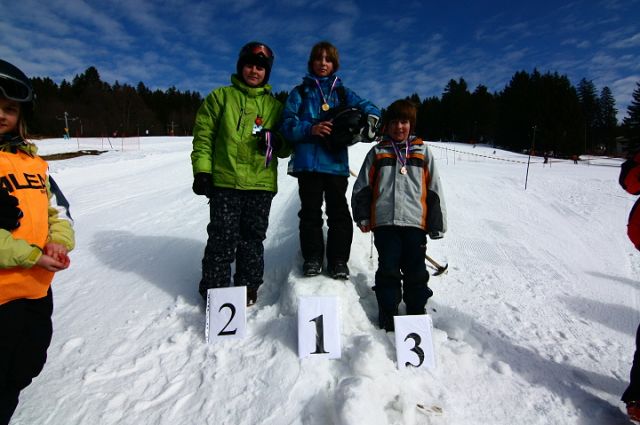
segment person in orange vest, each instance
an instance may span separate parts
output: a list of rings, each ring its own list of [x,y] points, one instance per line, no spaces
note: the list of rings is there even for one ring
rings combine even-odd
[[[70,261],[67,253],[74,247],[74,233],[68,209],[68,203],[53,180],[47,174],[48,164],[36,154],[36,146],[28,141],[26,122],[32,113],[34,96],[30,81],[23,72],[8,62],[0,60],[0,425],[8,424],[18,404],[20,393],[43,369],[52,334],[51,318],[53,310],[51,283],[55,273],[69,267]],[[60,212],[66,210],[67,215]]]
[[[636,338],[635,342],[636,346],[630,373],[630,381],[629,385],[622,396],[622,400],[626,405],[629,418],[635,421],[640,421],[640,324],[636,333]],[[640,195],[640,151],[634,154],[621,165],[621,169],[619,177],[619,184],[629,193],[635,195]],[[634,245],[636,249],[640,250],[640,198],[637,199],[629,215],[627,231],[628,237]]]

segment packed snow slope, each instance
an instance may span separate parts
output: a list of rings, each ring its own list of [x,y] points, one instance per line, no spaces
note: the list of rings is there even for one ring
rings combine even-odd
[[[533,157],[527,176],[527,157],[487,147],[431,142],[445,189],[449,229],[444,239],[428,243],[428,255],[449,267],[449,273],[429,280],[435,294],[427,306],[434,323],[435,370],[397,369],[393,336],[376,328],[377,307],[372,289],[377,257],[369,235],[355,229],[349,282],[335,281],[326,276],[302,277],[297,225],[299,204],[296,180],[286,174],[286,161],[280,162],[279,191],[273,202],[265,248],[265,279],[256,305],[248,309],[247,338],[208,344],[204,340],[205,312],[197,291],[209,214],[207,200],[191,193],[190,138],[115,139],[39,140],[42,155],[89,148],[108,152],[50,162],[50,170],[72,204],[77,240],[70,269],[59,273],[54,280],[54,335],[45,369],[24,392],[12,425],[161,424],[367,425],[462,424],[569,424],[592,425],[629,423],[618,400],[627,383],[638,322],[639,256],[626,237],[626,219],[635,198],[623,192],[617,182],[620,160],[553,161],[550,166]],[[297,359],[297,298],[306,295],[336,296],[339,300],[342,350],[341,359]],[[351,168],[356,174],[370,145],[356,145],[350,149]]]

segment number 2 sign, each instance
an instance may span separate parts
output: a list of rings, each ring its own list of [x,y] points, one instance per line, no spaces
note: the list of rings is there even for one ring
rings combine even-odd
[[[207,293],[207,308],[206,317],[205,336],[207,343],[211,343],[217,340],[227,338],[244,338],[246,331],[246,287],[243,286],[239,287],[230,287],[209,289]]]
[[[341,354],[341,350],[339,330],[338,305],[336,297],[299,297],[298,318],[298,352],[299,358],[312,357],[328,358],[333,359],[340,358]]]
[[[394,316],[396,351],[398,364],[398,368],[406,367],[425,368],[431,369],[435,368],[435,360],[432,336],[432,331],[433,327],[431,317],[427,315],[415,315],[411,316]]]

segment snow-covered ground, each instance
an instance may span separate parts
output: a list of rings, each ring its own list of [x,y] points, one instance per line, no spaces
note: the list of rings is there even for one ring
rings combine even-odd
[[[325,276],[301,277],[297,224],[299,204],[296,179],[286,175],[286,160],[280,163],[279,190],[272,207],[265,256],[265,278],[257,304],[248,310],[246,338],[205,344],[205,313],[197,291],[208,220],[207,200],[191,193],[190,138],[131,138],[38,141],[42,154],[85,149],[108,150],[104,154],[49,162],[51,171],[71,202],[77,236],[77,249],[71,253],[72,266],[54,278],[54,335],[44,372],[24,391],[12,424],[274,424],[450,424],[570,424],[593,425],[628,423],[619,398],[626,385],[638,322],[639,256],[626,237],[626,218],[635,199],[617,186],[618,160],[558,161],[543,166],[541,158],[532,158],[525,191],[527,157],[483,146],[431,143],[442,177],[448,211],[449,231],[443,240],[429,242],[428,254],[449,267],[449,273],[429,281],[435,293],[427,308],[433,320],[436,370],[397,369],[393,336],[376,328],[376,300],[372,290],[377,254],[371,255],[370,235],[354,232],[350,282],[336,281]],[[336,296],[340,302],[342,358],[338,359],[297,359],[297,297],[304,295]],[[369,145],[351,147],[351,169],[357,173]]]

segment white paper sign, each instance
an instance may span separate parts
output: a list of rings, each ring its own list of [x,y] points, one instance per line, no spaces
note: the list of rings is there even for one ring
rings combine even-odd
[[[398,365],[398,369],[411,367],[433,369],[435,368],[435,358],[432,331],[433,327],[431,317],[427,315],[411,315],[407,316],[394,316],[396,350]]]
[[[300,297],[298,311],[298,352],[299,358],[314,357],[336,359],[341,357],[341,349],[339,329],[338,302],[336,297]]]
[[[220,339],[233,338],[243,338],[246,333],[246,286],[238,287],[212,288],[207,291],[207,304],[206,315],[205,338],[208,344]]]

